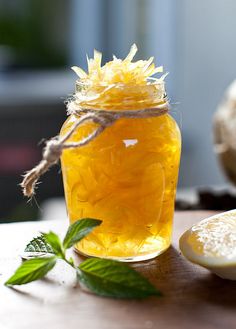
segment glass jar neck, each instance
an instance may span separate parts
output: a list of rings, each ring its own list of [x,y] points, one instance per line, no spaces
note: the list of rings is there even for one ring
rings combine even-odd
[[[123,110],[142,109],[155,107],[159,105],[167,103],[167,96],[165,90],[165,84],[163,80],[149,79],[146,83],[133,85],[121,83],[107,85],[103,85],[102,83],[93,85],[79,81],[76,82],[75,100],[78,105],[82,108],[113,110]]]

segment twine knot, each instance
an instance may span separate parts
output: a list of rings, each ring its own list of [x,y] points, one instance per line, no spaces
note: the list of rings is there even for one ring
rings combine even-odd
[[[60,140],[57,139],[59,138],[54,138],[48,141],[47,140],[45,147],[43,151],[43,160],[44,160],[51,163],[56,163],[60,157],[62,153],[62,146]]]

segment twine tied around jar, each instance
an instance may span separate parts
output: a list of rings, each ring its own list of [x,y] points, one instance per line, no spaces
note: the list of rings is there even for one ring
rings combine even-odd
[[[23,194],[28,197],[32,197],[35,192],[35,188],[39,178],[52,166],[57,163],[64,150],[78,148],[84,146],[89,143],[102,133],[106,128],[114,124],[118,120],[122,118],[140,118],[157,117],[165,114],[169,111],[169,106],[168,102],[159,105],[153,108],[134,110],[100,110],[79,108],[73,100],[68,106],[68,113],[75,115],[77,119],[69,131],[63,136],[56,136],[46,142],[43,150],[42,159],[36,166],[25,174],[22,182],[20,185],[23,190]],[[86,122],[92,122],[98,125],[93,132],[78,142],[68,142],[69,139],[78,128]]]

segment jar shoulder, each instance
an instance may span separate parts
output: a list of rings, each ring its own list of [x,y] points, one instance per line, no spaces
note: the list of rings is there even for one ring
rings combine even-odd
[[[181,143],[181,133],[178,125],[173,117],[169,114],[165,114],[159,117],[140,119],[120,119],[114,124],[106,129],[102,134],[108,144],[114,140],[130,138],[139,138],[139,140],[143,140],[147,141],[152,139],[161,138],[165,139],[170,142],[175,140]],[[74,141],[83,138],[90,133],[95,128],[95,124],[91,123],[86,123],[79,127],[76,131],[70,140]],[[61,137],[69,131],[76,121],[77,117],[71,114],[66,120],[62,126],[60,133]]]

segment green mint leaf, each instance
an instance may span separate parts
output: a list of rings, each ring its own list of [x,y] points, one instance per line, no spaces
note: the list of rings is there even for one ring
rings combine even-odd
[[[31,259],[24,262],[22,264],[15,272],[7,281],[4,285],[19,285],[27,283],[34,281],[43,277],[53,268],[56,263],[56,258],[54,255],[53,257],[37,258]]]
[[[24,252],[28,252],[33,254],[34,253],[51,253],[53,254],[54,252],[52,248],[47,242],[44,236],[42,235],[32,239],[27,245],[24,251]]]
[[[88,289],[94,293],[101,296],[120,298],[144,298],[153,295],[160,296],[161,294],[148,280],[129,266],[120,262],[106,259],[91,258],[86,260],[79,265],[78,272],[78,277],[80,282]]]
[[[46,241],[51,247],[55,255],[59,256],[60,257],[64,258],[64,251],[63,251],[61,242],[58,236],[58,235],[51,231],[48,233],[42,233]]]
[[[73,246],[73,245],[81,240],[91,232],[94,228],[102,223],[102,221],[97,219],[88,218],[84,218],[77,221],[71,225],[70,226],[68,230],[64,239],[63,244],[64,248],[67,249]]]

